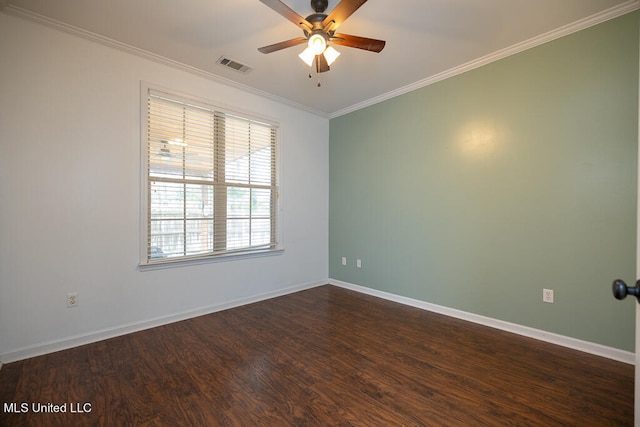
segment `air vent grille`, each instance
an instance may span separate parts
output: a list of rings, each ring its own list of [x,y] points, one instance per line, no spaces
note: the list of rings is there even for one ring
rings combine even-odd
[[[218,59],[216,63],[223,66],[239,72],[247,73],[253,69],[246,65],[233,60],[223,56]]]

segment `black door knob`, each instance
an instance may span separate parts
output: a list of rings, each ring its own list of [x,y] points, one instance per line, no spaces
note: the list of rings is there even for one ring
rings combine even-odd
[[[615,298],[620,300],[624,299],[628,295],[632,295],[636,297],[640,304],[640,279],[636,283],[636,287],[628,287],[626,283],[623,280],[617,279],[612,282],[612,291]]]

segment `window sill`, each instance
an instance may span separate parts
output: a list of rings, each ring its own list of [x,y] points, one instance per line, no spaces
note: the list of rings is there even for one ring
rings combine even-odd
[[[141,271],[147,271],[174,268],[213,263],[240,260],[245,259],[258,258],[281,255],[284,251],[284,249],[264,249],[266,250],[241,253],[234,253],[202,257],[175,259],[164,259],[159,261],[147,262],[140,262],[137,268]]]

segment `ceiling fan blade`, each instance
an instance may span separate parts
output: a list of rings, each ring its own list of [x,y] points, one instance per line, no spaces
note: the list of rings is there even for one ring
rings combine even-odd
[[[330,70],[330,68],[328,64],[326,59],[323,54],[319,54],[321,55],[316,55],[316,71],[319,73],[326,72]]]
[[[331,31],[335,31],[339,25],[340,25],[360,7],[368,0],[342,0],[329,14],[322,22],[322,26],[326,29],[329,24],[333,22],[333,24],[330,28]]]
[[[303,37],[296,38],[281,42],[266,46],[258,48],[259,51],[266,54],[270,53],[287,48],[299,45],[307,42],[307,39]]]
[[[380,52],[385,47],[386,41],[368,38],[344,34],[335,34],[331,39],[331,43],[333,44],[366,50],[374,52]]]
[[[311,31],[312,25],[304,18],[290,8],[285,4],[279,0],[259,0],[264,4],[290,21],[302,29],[307,31]]]

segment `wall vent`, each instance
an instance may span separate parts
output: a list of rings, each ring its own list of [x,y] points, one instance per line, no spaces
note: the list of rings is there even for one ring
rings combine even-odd
[[[247,73],[253,69],[246,65],[233,60],[222,56],[215,63],[242,73]]]

